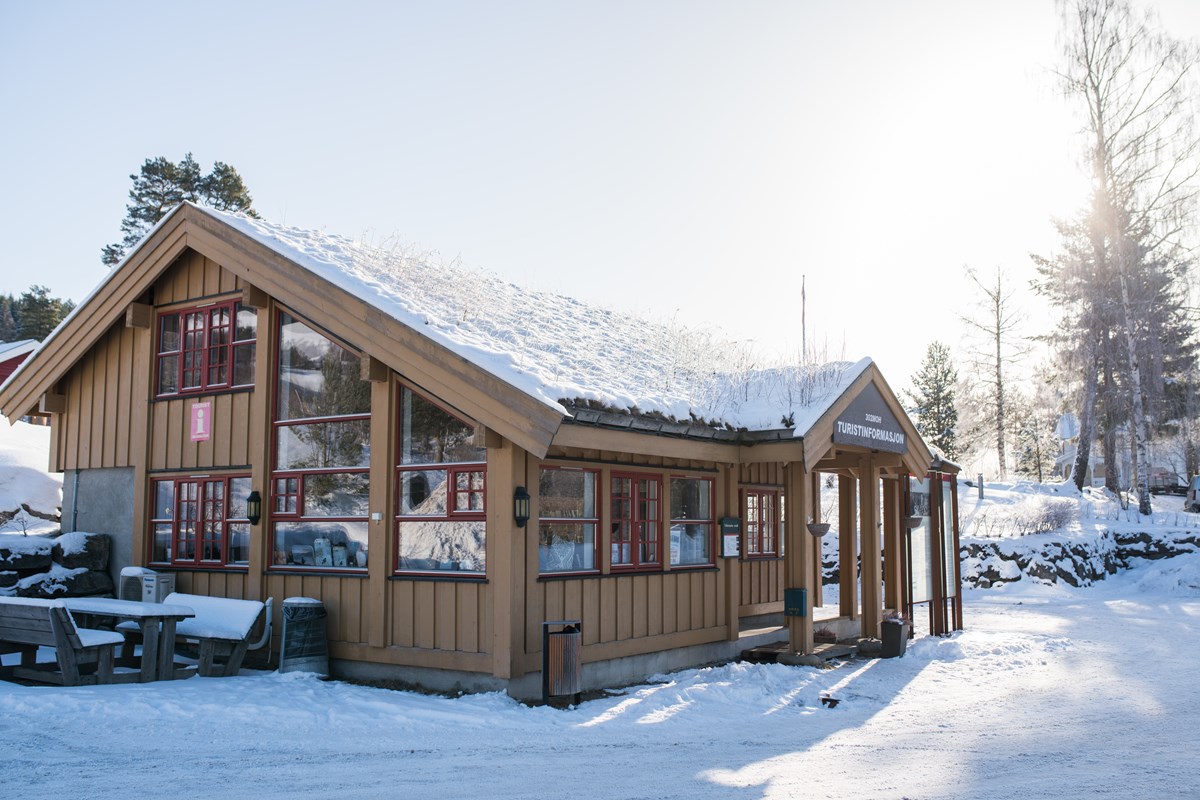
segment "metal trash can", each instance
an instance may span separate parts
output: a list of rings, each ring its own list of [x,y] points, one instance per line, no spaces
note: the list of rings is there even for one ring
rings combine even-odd
[[[329,675],[328,645],[326,634],[326,611],[321,600],[305,597],[292,597],[284,600],[282,606],[283,623],[279,667],[279,672],[300,671],[313,672],[325,676]]]
[[[542,632],[542,702],[549,702],[550,697],[572,695],[574,703],[579,704],[582,691],[582,637],[580,620],[543,621]],[[558,631],[552,631],[551,627],[559,627]]]
[[[907,641],[909,637],[909,623],[896,619],[884,619],[881,624],[881,636],[880,657],[885,658],[901,657],[905,654]]]

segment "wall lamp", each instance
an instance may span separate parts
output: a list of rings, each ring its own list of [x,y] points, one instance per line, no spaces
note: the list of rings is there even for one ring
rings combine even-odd
[[[261,519],[262,503],[261,497],[258,491],[254,489],[248,496],[246,502],[246,507],[247,519],[251,525],[257,525]]]
[[[514,514],[516,525],[520,528],[524,528],[530,518],[531,512],[531,497],[524,486],[518,486],[514,493]]]

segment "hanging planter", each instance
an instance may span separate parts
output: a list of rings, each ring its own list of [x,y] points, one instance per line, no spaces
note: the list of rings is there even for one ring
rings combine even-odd
[[[906,518],[906,524],[909,529],[914,529],[920,526],[924,517],[918,516],[910,516]]]
[[[807,526],[808,532],[815,537],[823,537],[830,529],[830,523],[809,523]]]

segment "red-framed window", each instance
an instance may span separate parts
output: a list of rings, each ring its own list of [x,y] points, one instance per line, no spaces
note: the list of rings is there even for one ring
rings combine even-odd
[[[775,557],[781,554],[782,522],[782,495],[779,490],[765,489],[745,489],[743,493],[744,519],[744,554],[748,557]]]
[[[486,450],[475,442],[475,430],[473,426],[401,382],[396,475],[397,502],[395,511],[397,546],[396,572],[441,573],[448,572],[482,576],[486,570]]]
[[[715,526],[714,521],[714,481],[710,478],[683,476],[672,476],[670,480],[671,501],[670,538],[670,563],[672,567],[705,566],[713,564]]]
[[[159,313],[158,320],[157,369],[156,395],[161,397],[221,390],[253,385],[257,315],[254,309],[246,308],[235,300],[198,307]]]
[[[251,490],[249,475],[228,475],[219,477],[195,476],[155,479],[151,486],[153,501],[150,563],[200,567],[247,566],[249,560],[250,524],[246,516],[246,502]]]
[[[281,313],[277,331],[276,398],[273,426],[274,448],[271,494],[272,569],[366,569],[367,563],[369,500],[370,433],[370,383],[360,377],[361,357],[288,313]]]
[[[610,477],[611,538],[611,567],[613,571],[661,569],[662,565],[661,545],[662,511],[662,481],[659,475],[613,472]]]
[[[539,571],[543,574],[593,572],[599,569],[597,533],[600,523],[598,515],[598,489],[601,474],[598,470],[555,466],[543,466],[540,471],[539,486]]]

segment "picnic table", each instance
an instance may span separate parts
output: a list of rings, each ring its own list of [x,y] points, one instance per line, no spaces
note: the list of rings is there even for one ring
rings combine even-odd
[[[173,679],[177,677],[190,677],[195,671],[181,671],[177,674],[174,665],[174,654],[177,622],[194,617],[195,613],[193,609],[185,605],[149,603],[109,598],[87,597],[83,598],[65,598],[61,601],[74,616],[110,617],[134,621],[140,626],[142,637],[142,655],[140,667],[140,682]]]

